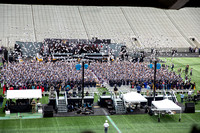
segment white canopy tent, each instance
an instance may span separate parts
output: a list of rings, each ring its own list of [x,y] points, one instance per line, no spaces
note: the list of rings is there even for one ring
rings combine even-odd
[[[123,94],[123,98],[125,102],[134,103],[148,102],[147,101],[147,99],[140,94],[136,92],[128,92],[130,93]]]
[[[158,121],[160,121],[160,112],[163,112],[164,111],[168,113],[173,114],[172,111],[180,111],[180,116],[179,121],[181,121],[181,109],[182,111],[181,107],[176,104],[172,101],[168,99],[163,99],[165,100],[156,101],[152,101],[152,105],[156,108],[152,109],[154,111],[158,111],[159,112],[159,116]]]
[[[181,107],[180,107],[173,102],[173,101],[166,99],[158,101],[152,101],[152,103],[157,109],[162,111],[169,110],[181,110]]]
[[[42,98],[42,93],[41,89],[33,89],[35,90],[31,89],[26,89],[28,90],[7,90],[7,99],[27,99],[38,98]]]

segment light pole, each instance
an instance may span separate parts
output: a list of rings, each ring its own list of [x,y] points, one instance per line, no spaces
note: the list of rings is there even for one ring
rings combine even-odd
[[[155,97],[156,89],[155,91],[156,87],[155,88],[156,84],[156,71],[157,61],[155,59],[154,66],[154,86],[153,90],[154,94],[154,100],[155,102]]]
[[[81,64],[77,64],[76,66],[76,70],[80,70],[82,66],[82,105],[83,107],[84,101],[84,69],[87,69],[88,68],[88,64],[84,64],[86,63],[82,60],[82,65]]]
[[[156,62],[158,61],[156,59],[154,62],[154,84],[153,82],[154,87],[153,87],[154,101],[155,101],[156,85],[156,70],[161,68],[161,64]],[[153,68],[153,64],[150,64],[149,67],[152,68]]]
[[[84,104],[84,64],[85,64],[83,60],[82,62],[82,107]]]

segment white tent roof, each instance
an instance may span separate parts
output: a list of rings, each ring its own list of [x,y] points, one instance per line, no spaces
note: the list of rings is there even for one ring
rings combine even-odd
[[[27,90],[7,90],[7,99],[27,99],[38,98],[42,98],[42,93],[41,89],[32,90],[34,89],[29,89]]]
[[[173,101],[166,99],[164,100],[156,101],[152,101],[152,104],[159,110],[181,110],[181,107],[180,107],[173,102]]]
[[[140,94],[135,92],[128,92],[130,93],[123,94],[123,98],[125,102],[129,102],[138,103],[143,102],[147,102],[147,99]]]

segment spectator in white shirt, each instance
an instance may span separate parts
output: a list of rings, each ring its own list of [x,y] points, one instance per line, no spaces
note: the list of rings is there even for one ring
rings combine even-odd
[[[105,133],[107,133],[109,126],[107,119],[104,124],[104,129]]]

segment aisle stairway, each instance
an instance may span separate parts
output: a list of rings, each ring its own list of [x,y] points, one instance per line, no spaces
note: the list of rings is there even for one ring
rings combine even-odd
[[[66,100],[63,98],[59,98],[58,101],[58,106],[57,104],[58,112],[59,113],[64,113],[68,111],[67,109]]]
[[[120,98],[116,98],[118,99],[115,99],[115,109],[117,114],[121,114],[126,113],[126,110],[124,106],[123,102]]]

